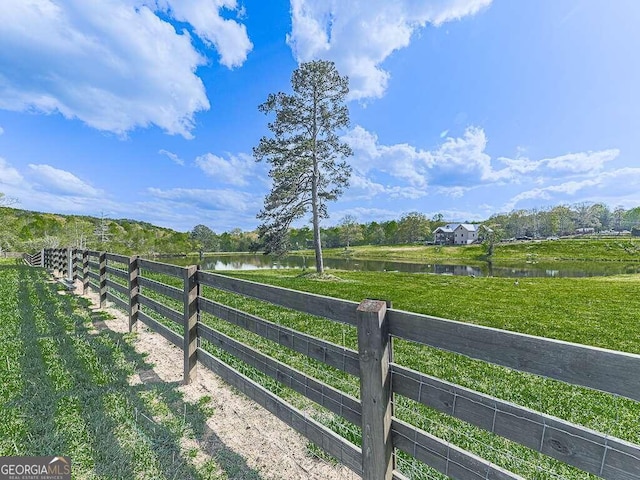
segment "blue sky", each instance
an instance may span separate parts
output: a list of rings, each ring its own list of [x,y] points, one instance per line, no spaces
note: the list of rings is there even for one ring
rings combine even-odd
[[[637,0],[370,0],[366,1],[318,0],[5,0],[0,3],[0,192],[18,199],[20,209],[138,219],[186,232],[202,222],[218,232],[257,227],[256,215],[269,188],[268,165],[255,162],[251,155],[270,119],[256,110],[271,92],[290,90],[289,78],[299,62],[320,58],[332,60],[350,79],[351,127],[340,134],[353,148],[351,186],[339,201],[330,204],[327,225],[336,224],[348,213],[363,222],[390,220],[413,210],[455,221],[482,220],[497,212],[585,202],[606,202],[611,208],[640,206],[640,65],[638,61],[640,4]]]

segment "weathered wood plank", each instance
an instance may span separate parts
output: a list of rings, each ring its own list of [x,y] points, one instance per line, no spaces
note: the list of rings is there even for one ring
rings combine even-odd
[[[108,261],[113,262],[121,263],[127,265],[128,265],[129,261],[129,257],[112,253],[106,253],[106,257]]]
[[[640,477],[640,446],[632,444],[542,413],[432,377],[396,364],[392,364],[392,383],[394,392],[513,441],[545,454],[563,462],[599,476],[603,468],[611,474],[605,478],[620,480],[627,480]]]
[[[183,277],[183,273],[184,267],[158,262],[146,260],[147,259],[139,259],[139,267],[143,270],[142,274],[144,277],[144,270],[164,274],[181,278]]]
[[[87,274],[87,276],[91,279],[97,280],[95,281],[97,282],[101,281],[100,280],[100,278],[99,274],[92,271],[88,271]]]
[[[201,297],[199,303],[201,312],[207,313],[252,332],[274,342],[315,359],[340,370],[356,376],[359,376],[359,357],[356,351],[343,347],[268,321],[261,318]]]
[[[361,459],[362,453],[360,449],[281,399],[258,384],[225,364],[205,350],[198,348],[198,359],[201,364],[222,378],[228,383],[239,390],[311,441],[334,457],[341,463],[359,475],[362,475]]]
[[[104,308],[106,306],[107,294],[107,287],[106,283],[107,279],[106,265],[107,267],[106,253],[101,251],[99,258],[99,274],[100,278],[99,282],[100,286],[99,293],[99,302],[100,308]]]
[[[356,310],[359,303],[319,295],[296,291],[284,288],[261,284],[245,280],[236,279],[218,274],[199,271],[198,276],[199,282],[203,285],[262,300],[277,305],[347,324],[356,325]]]
[[[181,335],[175,332],[164,325],[158,322],[141,311],[138,311],[138,320],[142,322],[146,325],[151,329],[162,336],[177,347],[182,348],[183,339]]]
[[[112,265],[108,265],[107,264],[106,269],[108,275],[112,275],[126,280],[128,279],[128,272],[111,266]]]
[[[287,386],[327,409],[353,423],[359,426],[361,418],[361,408],[358,400],[323,382],[317,380],[279,361],[269,357],[254,349],[245,345],[230,337],[219,332],[201,323],[198,326],[198,335],[212,344],[241,360],[279,382]]]
[[[140,305],[150,309],[155,312],[174,322],[179,325],[183,325],[183,314],[161,303],[142,294],[138,294],[138,299]]]
[[[130,257],[128,267],[128,279],[129,301],[129,332],[134,332],[137,328],[138,314],[140,305],[139,302],[139,278],[138,257]]]
[[[87,252],[90,257],[94,257],[98,258],[103,252],[90,250],[87,250]]]
[[[154,280],[139,276],[138,279],[138,285],[143,288],[147,288],[151,290],[166,296],[175,300],[182,301],[183,297],[183,292],[181,289],[158,282]]]
[[[614,351],[512,332],[396,310],[390,310],[388,314],[390,331],[392,335],[518,370],[556,379],[565,382],[617,394],[640,401],[640,355]]]
[[[100,266],[98,262],[88,261],[87,263],[89,267],[97,271],[99,270]]]
[[[524,480],[522,477],[507,471],[475,455],[400,420],[393,418],[392,423],[392,429],[393,443],[395,447],[442,473],[455,480]]]
[[[358,336],[358,347],[360,363],[360,384],[362,416],[362,432],[363,476],[368,480],[391,480],[394,468],[392,439],[389,433],[391,427],[392,407],[391,373],[389,366],[391,345],[386,318],[386,302],[378,300],[363,300],[357,308]]]
[[[197,282],[197,272],[199,267],[195,266],[189,266],[183,270],[183,323],[184,327],[183,348],[184,356],[183,383],[188,384],[197,378],[197,334],[198,312],[198,299],[200,290],[200,286]]]
[[[106,284],[107,287],[112,289],[124,295],[129,296],[129,289],[121,284],[117,283],[110,279],[107,279]]]

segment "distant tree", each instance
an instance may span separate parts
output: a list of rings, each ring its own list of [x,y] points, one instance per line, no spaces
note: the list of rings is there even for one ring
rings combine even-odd
[[[328,248],[336,248],[341,245],[340,228],[335,226],[333,227],[323,228],[321,231],[322,240],[322,244]]]
[[[212,229],[205,225],[201,224],[196,225],[190,233],[190,238],[195,241],[197,247],[200,252],[209,251],[215,251],[216,249],[217,239],[216,235]]]
[[[271,191],[265,199],[264,207],[257,217],[263,221],[259,228],[259,233],[265,247],[265,253],[283,254],[290,248],[288,232],[293,221],[304,216],[312,210],[313,239],[317,272],[322,273],[324,269],[320,231],[320,220],[327,217],[327,202],[338,198],[347,186],[351,170],[344,159],[352,154],[350,147],[339,139],[339,131],[349,125],[349,113],[345,101],[349,90],[348,78],[340,75],[333,62],[319,60],[301,64],[293,73],[291,80],[293,93],[270,94],[265,102],[258,109],[264,113],[275,113],[275,120],[267,125],[273,134],[272,138],[263,137],[254,149],[254,155],[257,161],[266,160],[272,165],[269,174],[273,183]]]
[[[341,241],[349,248],[353,242],[361,241],[363,239],[362,226],[358,222],[355,216],[351,215],[346,215],[341,221],[339,225],[340,237]]]
[[[83,249],[87,248],[87,244],[91,237],[93,229],[93,225],[90,221],[76,217],[68,224],[67,235],[69,239],[68,243],[75,248]]]
[[[292,228],[289,233],[290,243],[292,248],[299,249],[306,249],[308,242],[312,241],[313,235],[312,231],[309,227],[305,226],[298,229]]]
[[[494,253],[495,247],[498,242],[504,238],[504,232],[499,224],[492,223],[490,226],[484,225],[485,224],[480,225],[478,235],[480,241],[484,248],[486,257],[492,257]]]
[[[636,207],[626,211],[624,215],[623,222],[624,227],[629,230],[635,226],[640,226],[640,207]]]
[[[373,245],[382,245],[385,241],[385,232],[383,227],[378,223],[374,221],[366,225],[364,231],[364,240],[366,244]]]
[[[588,202],[581,202],[574,205],[574,217],[576,225],[580,228],[587,228],[595,226],[595,218],[594,211],[591,206],[593,205]]]
[[[551,213],[554,217],[554,221],[556,226],[558,235],[566,235],[571,233],[575,231],[575,224],[573,219],[574,213],[568,206],[564,205],[560,205],[555,207],[551,211]]]
[[[621,231],[623,228],[622,223],[625,213],[625,209],[621,206],[617,206],[614,211],[613,214],[614,227],[616,231]]]
[[[611,211],[608,206],[603,203],[596,203],[591,206],[590,210],[594,226],[597,231],[604,230],[608,230],[612,225],[613,219],[613,215]]]
[[[402,218],[398,221],[397,238],[399,243],[413,243],[422,241],[430,234],[430,222],[424,214],[417,212],[410,212],[400,217]]]
[[[7,197],[4,193],[0,192],[0,207],[7,207],[15,204],[18,203],[18,200],[14,198],[8,197]]]
[[[437,223],[442,223],[444,219],[444,215],[441,213],[436,213],[432,218],[432,222]]]
[[[392,221],[387,221],[382,224],[382,227],[384,231],[385,244],[392,244],[397,242],[398,221],[394,220],[390,220]]]
[[[109,223],[104,213],[105,212],[101,212],[101,216],[98,223],[95,228],[94,235],[97,239],[100,244],[106,243],[112,235],[109,229]]]

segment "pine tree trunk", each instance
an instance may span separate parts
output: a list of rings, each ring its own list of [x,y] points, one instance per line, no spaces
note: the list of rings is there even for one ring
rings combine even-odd
[[[323,274],[324,268],[322,254],[321,240],[319,220],[320,220],[319,210],[318,187],[320,174],[317,156],[316,144],[318,132],[317,117],[317,92],[314,90],[313,107],[313,118],[312,139],[313,143],[312,147],[313,167],[312,192],[312,205],[314,240],[314,245],[316,264],[316,270],[318,274]]]
[[[312,184],[312,210],[313,216],[312,220],[313,224],[313,236],[317,274],[322,274],[324,271],[321,242],[319,219],[318,198],[317,183],[318,176],[316,172],[317,170],[317,165],[314,161],[314,178]]]

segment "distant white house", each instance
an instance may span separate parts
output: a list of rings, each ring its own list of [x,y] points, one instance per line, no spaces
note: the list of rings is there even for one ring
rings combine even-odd
[[[433,231],[435,244],[444,245],[464,245],[474,243],[478,241],[478,237],[479,225],[458,223],[459,224],[449,224],[439,227]]]

